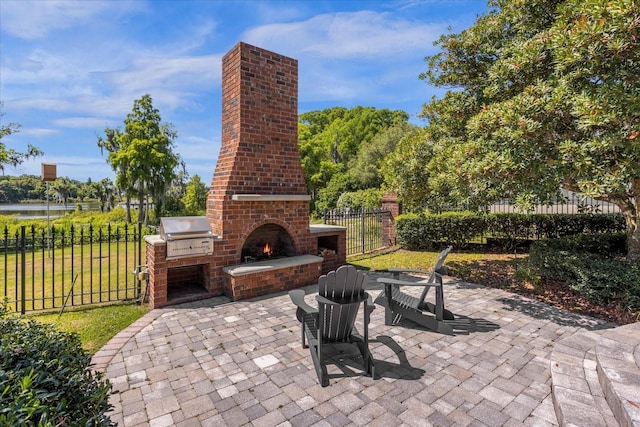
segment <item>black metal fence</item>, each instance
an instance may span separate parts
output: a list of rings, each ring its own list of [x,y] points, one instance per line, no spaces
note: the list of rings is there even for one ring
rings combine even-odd
[[[24,225],[12,234],[5,228],[0,241],[0,253],[2,260],[0,267],[0,299],[8,302],[9,308],[21,313],[29,311],[58,309],[62,310],[66,307],[137,299],[140,294],[140,283],[132,272],[140,265],[143,258],[142,227],[138,225],[114,229],[110,226],[96,230],[92,227],[71,228],[67,231],[52,227],[48,230],[27,229]]]
[[[378,209],[364,209],[360,210],[352,209],[347,209],[343,211],[333,210],[327,211],[324,215],[324,223],[346,227],[346,252],[348,256],[358,254],[369,252],[386,247],[387,243],[383,237],[383,226],[385,218],[391,218],[391,214],[388,210]]]
[[[604,214],[619,213],[620,209],[616,204],[596,200],[590,197],[581,194],[560,189],[560,197],[550,205],[537,205],[531,213],[546,214]],[[491,205],[488,210],[492,213],[526,213],[520,211],[508,200],[502,200]]]

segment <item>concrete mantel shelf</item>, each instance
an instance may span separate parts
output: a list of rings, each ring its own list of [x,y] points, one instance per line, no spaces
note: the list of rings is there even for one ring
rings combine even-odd
[[[310,228],[310,232],[313,234],[319,233],[334,232],[338,231],[339,232],[346,231],[347,227],[328,224],[311,224],[309,228]]]
[[[308,195],[297,195],[275,194],[236,194],[232,195],[231,199],[235,201],[310,201],[312,196]]]

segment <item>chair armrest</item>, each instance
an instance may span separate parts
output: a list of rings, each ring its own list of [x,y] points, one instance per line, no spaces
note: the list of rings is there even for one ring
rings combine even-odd
[[[410,273],[426,275],[431,275],[434,271],[430,271],[414,269],[389,268],[387,271],[395,274],[394,276],[400,273],[406,273],[404,274]],[[436,276],[437,275],[443,276],[448,274],[448,269],[446,266],[442,266],[441,268],[435,271]]]
[[[301,310],[306,314],[310,314],[317,313],[318,309],[311,306],[306,303],[304,299],[305,295],[304,290],[300,289],[296,289],[288,292],[289,296],[294,304]]]
[[[403,286],[411,286],[426,287],[424,286],[433,287],[440,287],[442,283],[434,282],[420,281],[416,282],[406,281],[388,278],[378,278],[377,280],[379,283]]]
[[[412,273],[428,275],[432,273],[432,271],[421,270],[417,269],[413,269],[393,268],[388,268],[387,271],[395,273]]]
[[[363,292],[353,298],[344,299],[336,300],[331,300],[325,297],[316,294],[316,300],[320,303],[327,305],[337,305],[354,304],[358,304],[366,301],[370,301],[371,299],[370,295],[366,292]]]
[[[371,296],[367,293],[367,298],[365,306],[367,310],[372,311],[375,309],[375,304],[374,304]]]

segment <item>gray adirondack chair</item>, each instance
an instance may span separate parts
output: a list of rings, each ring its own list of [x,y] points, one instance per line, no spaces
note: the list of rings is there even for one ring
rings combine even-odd
[[[384,285],[384,291],[379,294],[375,302],[385,307],[385,324],[390,326],[398,322],[404,317],[422,326],[440,333],[453,335],[453,327],[445,321],[456,319],[450,311],[445,309],[442,276],[447,273],[443,263],[453,247],[450,246],[440,253],[433,270],[429,271],[400,269],[394,268],[387,270],[394,273],[394,278],[379,278],[378,282]],[[416,282],[399,280],[400,273],[409,274],[415,273],[428,275],[428,278]],[[424,287],[419,299],[400,290],[402,286]],[[428,293],[432,287],[435,292],[435,303],[425,301]]]
[[[366,280],[366,274],[349,265],[344,265],[318,279],[319,291],[316,300],[318,304],[317,308],[310,306],[304,301],[305,293],[303,289],[290,290],[289,295],[292,301],[297,307],[296,315],[302,326],[302,347],[309,348],[318,378],[323,387],[330,385],[324,358],[327,345],[339,343],[353,343],[357,345],[362,356],[366,372],[374,378],[374,368],[373,359],[368,346],[368,326],[371,311],[375,308],[368,293],[362,288]],[[360,335],[355,326],[356,317],[362,305],[364,305],[364,333]]]

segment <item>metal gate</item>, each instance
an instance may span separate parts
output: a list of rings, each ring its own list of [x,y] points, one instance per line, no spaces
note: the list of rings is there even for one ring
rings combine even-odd
[[[391,221],[391,215],[390,211],[382,209],[346,209],[342,211],[332,210],[327,211],[324,216],[324,223],[346,227],[346,244],[347,256],[365,253],[385,248],[389,245],[388,239],[384,239],[384,233],[385,221]]]

